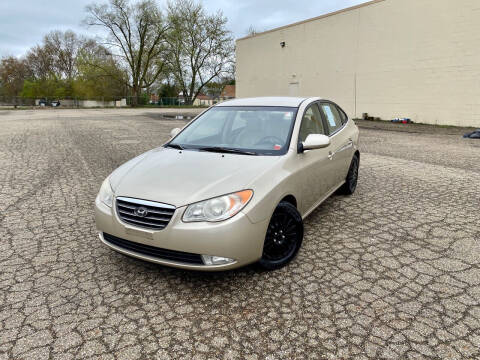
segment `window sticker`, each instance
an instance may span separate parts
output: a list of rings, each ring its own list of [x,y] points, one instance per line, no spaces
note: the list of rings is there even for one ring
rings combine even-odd
[[[291,120],[293,115],[293,113],[291,112],[288,112],[284,113],[284,119],[287,120]]]
[[[335,119],[331,109],[330,106],[322,106],[323,109],[329,123],[331,127],[336,127]]]

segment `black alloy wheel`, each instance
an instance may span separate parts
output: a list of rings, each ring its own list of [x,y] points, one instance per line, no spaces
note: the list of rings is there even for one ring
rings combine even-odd
[[[260,266],[268,270],[272,270],[280,268],[289,263],[297,254],[301,246],[303,238],[303,221],[295,206],[287,202],[281,202],[277,207],[270,221],[264,243],[263,254],[259,262]]]

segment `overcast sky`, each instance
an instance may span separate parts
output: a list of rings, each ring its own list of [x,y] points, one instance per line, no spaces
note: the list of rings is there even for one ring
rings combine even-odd
[[[22,55],[32,46],[41,42],[43,35],[52,30],[58,29],[63,30],[71,29],[85,34],[95,35],[94,30],[82,27],[81,22],[85,15],[85,6],[93,2],[91,0],[0,0],[0,57],[11,55],[18,56]],[[326,13],[366,2],[365,0],[230,0],[203,0],[202,2],[210,13],[220,9],[229,20],[228,26],[236,38],[245,36],[250,25],[254,26],[257,31],[263,31],[294,22],[318,16]],[[159,4],[164,4],[166,0],[158,0]],[[94,2],[106,2],[104,0]]]

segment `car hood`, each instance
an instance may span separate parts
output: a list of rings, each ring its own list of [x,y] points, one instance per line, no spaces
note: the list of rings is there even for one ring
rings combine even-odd
[[[110,175],[110,182],[116,196],[122,196],[154,201],[173,205],[179,207],[214,197],[246,189],[255,178],[270,168],[278,161],[280,157],[264,156],[252,156],[232,154],[226,154],[189,150],[182,151],[165,148],[158,148],[144,154],[124,164]]]

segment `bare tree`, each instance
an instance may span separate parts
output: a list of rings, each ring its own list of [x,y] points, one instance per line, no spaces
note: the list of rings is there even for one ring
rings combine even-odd
[[[43,79],[53,76],[59,79],[63,79],[72,80],[78,73],[76,63],[78,55],[81,50],[89,40],[77,35],[73,31],[69,30],[64,32],[56,30],[51,32],[44,36],[43,43],[32,48],[27,55],[26,60],[36,79]]]
[[[1,59],[0,64],[0,95],[3,95],[11,97],[17,97],[20,95],[23,88],[24,79],[29,75],[29,71],[27,66],[25,60],[14,57],[7,57]]]
[[[53,31],[47,34],[44,39],[44,46],[52,56],[54,66],[56,71],[62,78],[73,79],[77,74],[76,60],[79,53],[87,41],[85,38],[77,36],[74,32],[70,30],[64,32],[58,31]]]
[[[165,23],[161,11],[153,0],[142,0],[131,5],[129,0],[111,0],[108,4],[99,5],[95,4],[89,5],[86,9],[89,15],[84,21],[88,26],[100,26],[107,30],[108,36],[104,45],[108,47],[114,55],[120,58],[129,75],[125,84],[133,91],[133,106],[137,105],[137,99],[141,90],[149,87],[158,79],[164,68],[161,54],[165,49],[165,38],[169,27]]]
[[[53,75],[55,75],[55,69],[54,60],[50,52],[52,49],[48,49],[42,45],[37,45],[32,48],[28,51],[26,58],[26,62],[28,67],[32,73],[32,77],[36,79],[44,79]]]
[[[226,27],[227,20],[220,11],[213,15],[208,15],[201,4],[191,0],[178,0],[168,4],[168,13],[171,30],[168,37],[169,54],[166,60],[170,70],[183,94],[186,103],[191,104],[206,85],[213,80],[230,71],[234,62],[233,56],[234,52],[233,40],[230,32]]]

